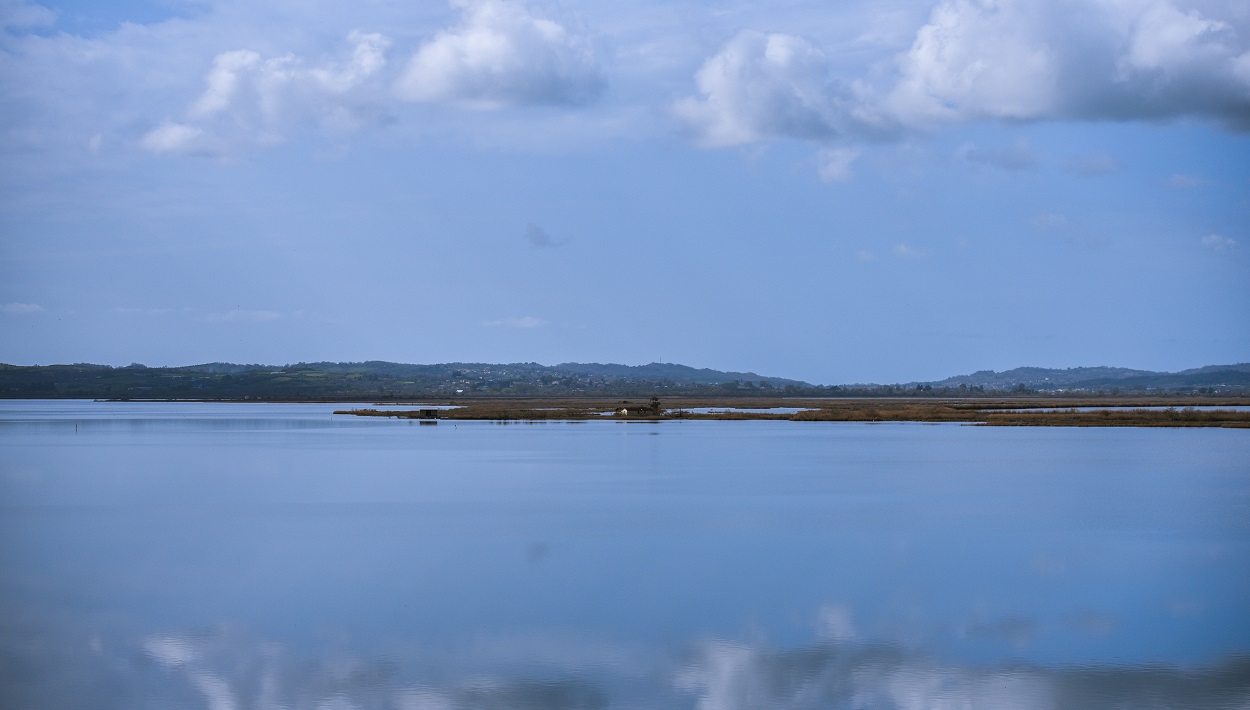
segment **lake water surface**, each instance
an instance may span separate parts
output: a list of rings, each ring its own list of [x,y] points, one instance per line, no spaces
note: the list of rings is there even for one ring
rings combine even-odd
[[[950,425],[743,421],[592,422],[523,424],[419,422],[331,415],[342,405],[48,402],[0,402],[0,708],[39,708],[698,708],[888,708],[1249,707],[1250,703],[1250,431],[1229,429],[1009,428]]]

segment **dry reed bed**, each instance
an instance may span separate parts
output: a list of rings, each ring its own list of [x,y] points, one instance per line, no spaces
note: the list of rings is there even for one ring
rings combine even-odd
[[[1229,406],[1243,402],[1189,400],[1177,407],[1175,400],[1138,398],[1130,400],[1086,399],[1057,400],[1051,399],[954,400],[896,399],[815,400],[811,399],[738,399],[676,398],[663,401],[663,414],[609,414],[620,410],[645,404],[646,400],[585,399],[485,400],[448,401],[458,408],[437,411],[437,419],[455,420],[536,421],[619,420],[749,420],[960,423],[999,426],[1046,426],[1223,427],[1250,428],[1250,412],[1227,410],[1197,410],[1184,405]],[[335,414],[417,419],[427,418],[417,409],[411,410],[339,410]],[[785,407],[805,409],[796,413],[745,412],[727,411],[694,414],[689,409],[706,407],[759,409]],[[1076,411],[1076,406],[1118,406],[1118,410]],[[1140,409],[1146,406],[1171,406],[1163,410]],[[1030,407],[1053,411],[1027,411]],[[1022,409],[1026,411],[1000,411],[1006,409]]]

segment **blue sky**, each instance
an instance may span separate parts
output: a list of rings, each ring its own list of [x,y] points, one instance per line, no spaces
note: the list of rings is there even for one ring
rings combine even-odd
[[[980,369],[1111,365],[1167,370],[1250,360],[1250,8],[1227,0],[977,0],[861,2],[508,2],[501,0],[312,4],[292,1],[16,2],[0,0],[0,362],[175,365],[211,361],[282,363],[313,360],[678,362],[831,383],[933,379]]]

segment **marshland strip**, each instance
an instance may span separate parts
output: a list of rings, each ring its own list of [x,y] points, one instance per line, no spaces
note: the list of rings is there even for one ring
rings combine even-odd
[[[706,398],[537,398],[533,399],[487,398],[428,400],[410,405],[391,403],[363,408],[339,410],[334,414],[428,420],[556,421],[778,420],[800,422],[909,422],[958,423],[989,426],[1198,427],[1250,428],[1250,398],[1150,397],[1101,398],[987,398],[936,400],[932,398]]]

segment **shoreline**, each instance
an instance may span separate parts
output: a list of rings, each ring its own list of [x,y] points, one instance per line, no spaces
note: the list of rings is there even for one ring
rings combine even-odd
[[[410,419],[432,424],[441,421],[653,421],[738,421],[955,423],[982,426],[1134,427],[1195,427],[1250,428],[1250,398],[1199,396],[1037,397],[1020,395],[999,397],[767,397],[751,396],[642,398],[586,397],[470,397],[414,399],[401,401],[356,399],[228,398],[129,398],[81,400],[108,403],[321,404],[342,406],[332,415]],[[9,401],[71,401],[67,398],[5,399]]]
[[[1217,408],[1250,406],[1250,401],[1213,402],[1208,398],[1191,398],[1182,403],[1151,398],[1127,398],[1117,402],[1084,399],[1059,401],[1015,398],[978,400],[870,399],[780,398],[775,400],[743,399],[679,398],[653,404],[647,399],[584,399],[484,401],[446,400],[409,405],[377,403],[390,409],[364,408],[336,410],[337,415],[410,419],[429,421],[736,421],[956,423],[989,426],[1174,427],[1250,428],[1250,411]],[[1089,407],[1099,407],[1093,411],[1081,411]],[[413,406],[410,410],[392,407]]]

